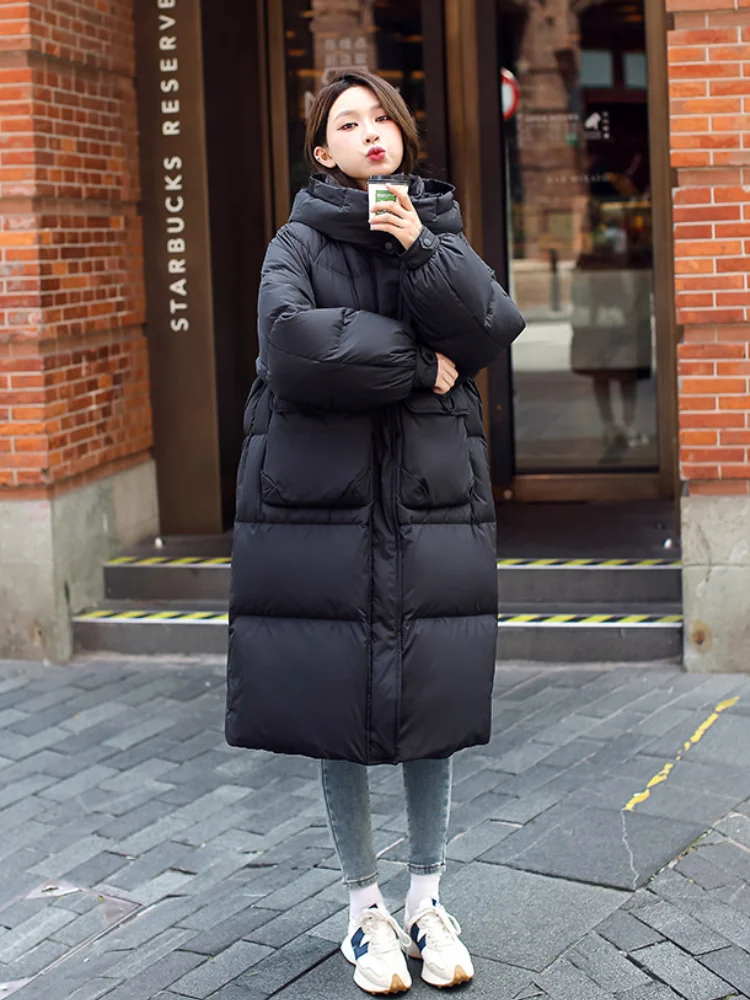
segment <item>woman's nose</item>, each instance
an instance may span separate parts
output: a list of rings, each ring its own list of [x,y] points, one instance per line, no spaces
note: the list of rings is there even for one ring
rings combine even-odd
[[[374,125],[367,129],[366,134],[366,141],[368,144],[372,144],[379,140],[379,133]]]

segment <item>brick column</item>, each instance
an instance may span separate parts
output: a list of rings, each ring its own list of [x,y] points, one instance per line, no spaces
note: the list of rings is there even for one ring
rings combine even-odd
[[[750,421],[750,0],[665,0],[674,22],[668,38],[671,99],[671,149],[677,184],[674,194],[677,320],[684,332],[678,349],[683,538],[685,563],[686,663],[690,670],[750,670]]]
[[[0,7],[0,197],[3,203],[0,236],[0,656],[43,656],[61,661],[70,654],[69,613],[100,597],[101,563],[115,549],[157,529],[146,345],[142,326],[144,312],[134,69],[134,40],[131,0],[72,0],[61,7],[51,0],[23,0]]]

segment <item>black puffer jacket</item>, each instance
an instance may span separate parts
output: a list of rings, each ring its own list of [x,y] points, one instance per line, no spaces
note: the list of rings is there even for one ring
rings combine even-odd
[[[411,178],[410,195],[424,225],[439,238],[429,250],[417,243],[406,253],[390,237],[368,230],[367,194],[316,178],[297,196],[289,223],[271,240],[263,270],[259,302],[260,356],[245,415],[246,436],[239,471],[231,585],[226,737],[231,745],[371,764],[444,756],[489,739],[497,625],[494,512],[479,395],[472,376],[498,356],[524,328],[517,309],[463,237],[460,211],[448,184]],[[462,376],[453,391],[444,398],[432,392],[437,368],[435,349],[454,360]]]

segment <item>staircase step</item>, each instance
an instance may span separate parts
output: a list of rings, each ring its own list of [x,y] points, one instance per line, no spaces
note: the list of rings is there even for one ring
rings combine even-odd
[[[499,602],[557,602],[562,597],[568,602],[606,602],[618,605],[636,603],[640,604],[681,602],[681,564],[678,560],[650,559],[502,559],[498,560]]]
[[[676,560],[580,559],[500,559],[497,564],[500,603],[506,601],[535,603],[555,601],[562,595],[569,601],[589,602],[604,601],[617,604],[679,601],[681,597],[681,564]],[[218,557],[150,555],[120,557],[105,564],[105,594],[108,599],[151,601],[158,600],[228,600],[231,559],[229,555]]]
[[[637,662],[679,660],[682,647],[682,617],[674,607],[645,610],[631,607],[608,611],[600,606],[585,609],[568,606],[542,610],[506,606],[498,616],[498,656],[504,660],[546,662]],[[74,636],[77,649],[83,651],[110,651],[125,655],[226,654],[228,611],[217,603],[196,607],[186,602],[136,607],[124,602],[111,602],[108,606],[81,613],[74,618]]]
[[[107,601],[97,608],[83,612],[73,617],[73,633],[75,646],[78,651],[104,651],[130,655],[189,655],[212,654],[226,654],[228,616],[225,602],[192,602],[184,601],[135,604],[131,602]]]
[[[557,663],[592,662],[616,663],[633,662],[679,662],[682,656],[683,618],[678,605],[615,606],[600,605],[586,608],[571,605],[540,610],[539,606],[523,609],[504,607],[498,617],[498,656],[504,660]]]
[[[125,556],[110,561],[104,565],[105,594],[108,599],[149,601],[162,600],[207,600],[228,602],[231,559],[229,555],[216,557],[152,555],[143,557]]]

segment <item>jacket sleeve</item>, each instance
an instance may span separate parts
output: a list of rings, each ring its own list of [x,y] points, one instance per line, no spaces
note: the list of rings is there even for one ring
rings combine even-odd
[[[393,403],[405,397],[415,389],[433,387],[437,373],[437,360],[432,350],[418,343],[412,331],[405,324],[369,311],[346,308],[317,308],[310,278],[311,257],[307,247],[287,229],[281,229],[270,243],[263,268],[259,296],[259,334],[263,374],[274,394],[294,401],[332,409],[360,409]]]
[[[451,358],[462,376],[473,376],[499,356],[525,328],[525,322],[512,300],[495,279],[494,273],[475,252],[463,235],[441,235],[430,249],[424,249],[418,241],[401,257],[404,265],[402,287],[416,333],[425,344]]]

